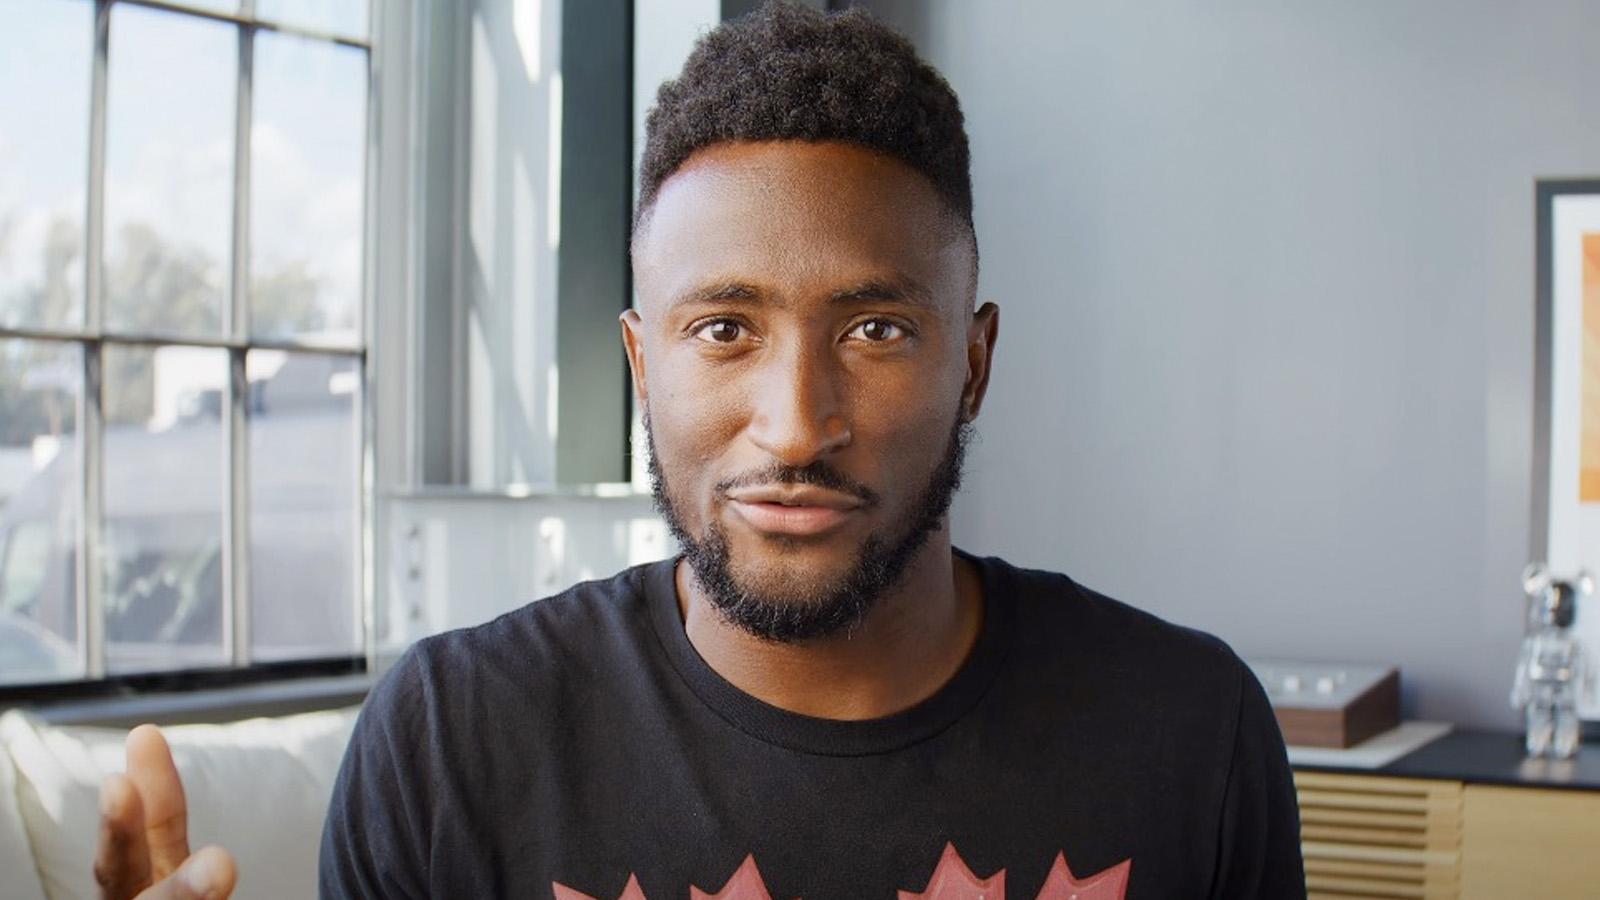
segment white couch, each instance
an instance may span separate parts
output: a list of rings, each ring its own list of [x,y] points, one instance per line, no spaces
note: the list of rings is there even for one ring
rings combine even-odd
[[[221,725],[183,725],[163,727],[181,775],[188,800],[191,845],[221,844],[235,855],[240,870],[236,898],[314,898],[321,828],[332,786],[359,707],[257,719]],[[27,713],[13,709],[0,716],[0,900],[94,900],[98,895],[91,868],[97,832],[99,783],[106,774],[124,770],[123,729],[51,725]]]

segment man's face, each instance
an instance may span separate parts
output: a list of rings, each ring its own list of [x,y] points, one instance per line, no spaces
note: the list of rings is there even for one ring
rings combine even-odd
[[[992,306],[973,316],[971,292],[975,261],[968,231],[948,212],[931,183],[905,164],[850,145],[786,141],[716,145],[699,151],[663,184],[634,244],[639,309],[624,316],[624,337],[649,428],[658,501],[708,595],[732,622],[771,640],[819,637],[856,623],[878,595],[893,585],[931,532],[937,531],[959,476],[963,429],[981,401],[995,329]]]

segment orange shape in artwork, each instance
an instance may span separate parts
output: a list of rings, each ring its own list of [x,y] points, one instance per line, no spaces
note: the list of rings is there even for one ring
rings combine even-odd
[[[555,900],[597,900],[589,895],[567,887],[559,883],[552,883]],[[616,900],[647,900],[635,876],[631,873],[622,893]]]
[[[1131,858],[1081,881],[1076,879],[1067,865],[1063,853],[1059,853],[1038,896],[1038,900],[1124,900],[1131,869]]]
[[[692,885],[690,892],[691,900],[772,900],[760,874],[752,855],[748,855],[740,867],[717,894],[709,894]]]
[[[1581,371],[1578,375],[1579,411],[1579,503],[1600,503],[1600,232],[1582,234],[1581,341]]]
[[[1005,893],[1005,870],[1001,869],[989,878],[981,880],[969,869],[952,843],[948,843],[923,893],[915,893],[903,890],[898,891],[898,900],[1003,900]]]

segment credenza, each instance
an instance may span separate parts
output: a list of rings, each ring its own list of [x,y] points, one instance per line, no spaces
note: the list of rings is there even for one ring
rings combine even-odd
[[[1600,900],[1600,746],[1586,744],[1576,759],[1567,761],[1525,761],[1517,734],[1458,730],[1378,770],[1320,766],[1295,766],[1309,897],[1315,900],[1394,900],[1398,898],[1459,898],[1465,900]]]

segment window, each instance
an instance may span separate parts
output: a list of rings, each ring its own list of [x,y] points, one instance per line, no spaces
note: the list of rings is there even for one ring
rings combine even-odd
[[[0,283],[0,685],[89,682],[175,671],[243,668],[289,661],[358,659],[364,650],[363,528],[366,512],[368,303],[372,67],[368,0],[0,0]]]
[[[426,210],[417,240],[422,258],[417,316],[419,441],[415,485],[493,494],[510,490],[540,493],[628,481],[628,429],[631,395],[616,319],[630,302],[631,140],[633,0],[472,0],[419,6],[418,44],[428,72],[419,94],[424,180],[417,199]]]

